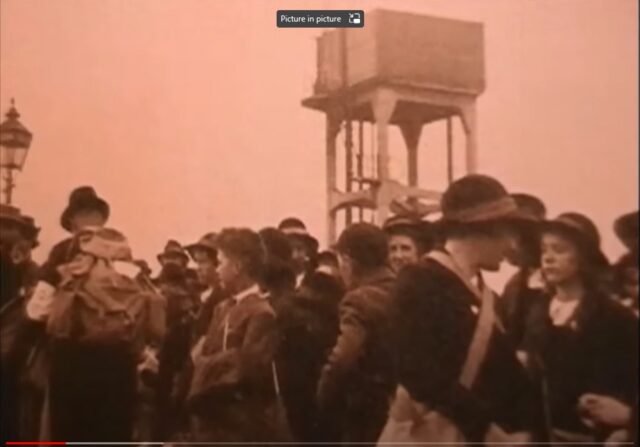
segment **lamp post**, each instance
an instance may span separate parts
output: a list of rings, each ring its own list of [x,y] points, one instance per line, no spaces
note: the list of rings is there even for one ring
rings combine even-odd
[[[12,192],[15,185],[13,177],[13,171],[17,170],[21,171],[26,159],[27,153],[31,143],[32,135],[17,119],[21,116],[16,109],[14,100],[12,99],[10,108],[6,115],[6,120],[0,124],[0,169],[5,171],[3,192],[5,193],[6,204],[10,206],[12,199]]]

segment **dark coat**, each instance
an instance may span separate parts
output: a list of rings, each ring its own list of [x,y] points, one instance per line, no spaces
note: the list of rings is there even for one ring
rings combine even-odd
[[[194,416],[194,435],[196,441],[209,442],[243,442],[278,441],[280,425],[276,415],[277,401],[272,367],[277,349],[279,337],[274,311],[264,297],[256,294],[245,297],[238,305],[233,297],[216,306],[201,354],[195,361],[194,372],[188,399]]]
[[[216,306],[227,298],[227,297],[223,290],[219,288],[215,288],[207,297],[203,303],[198,308],[195,316],[193,340],[196,343],[202,336],[206,335],[208,329]]]
[[[577,409],[578,400],[584,393],[594,393],[610,396],[634,406],[637,398],[638,365],[637,361],[638,345],[638,331],[637,320],[631,311],[608,297],[596,291],[590,291],[579,305],[573,318],[567,326],[554,326],[549,316],[550,295],[535,304],[528,320],[524,346],[531,357],[538,362],[540,377],[547,380],[549,398],[548,403],[553,427],[574,433],[595,434],[581,422]]]
[[[460,384],[459,379],[479,316],[471,308],[481,306],[478,298],[471,292],[457,275],[433,259],[425,258],[417,265],[407,267],[400,273],[397,290],[399,314],[396,351],[399,383],[407,389],[413,399],[439,411],[454,422],[470,442],[481,442],[490,423],[496,423],[506,430],[512,431],[526,429],[523,422],[532,419],[528,411],[532,403],[533,389],[515,355],[515,351],[505,334],[497,327],[493,330],[486,354],[474,383],[469,389]]]
[[[126,343],[114,345],[83,345],[73,341],[61,340],[52,340],[50,345],[49,398],[52,440],[63,439],[73,441],[113,441],[132,442],[137,379],[136,374],[137,357]]]
[[[67,238],[56,244],[51,250],[47,259],[40,269],[40,280],[47,282],[53,286],[57,286],[61,279],[61,276],[57,269],[63,264],[70,262],[79,252],[79,246],[75,238]]]
[[[515,347],[520,347],[523,341],[527,319],[533,305],[543,297],[544,293],[543,289],[531,288],[529,285],[530,269],[521,269],[512,276],[505,286],[502,296],[496,301],[496,311],[507,332]]]
[[[382,268],[359,280],[358,284],[345,295],[339,306],[340,326],[340,334],[327,362],[322,371],[318,388],[319,404],[322,412],[333,411],[340,406],[344,408],[342,432],[342,442],[375,442],[379,436],[386,420],[390,398],[395,384],[393,372],[391,348],[391,336],[394,311],[392,292],[395,278],[392,272],[386,268]]]
[[[274,301],[281,337],[281,341],[277,364],[282,386],[283,399],[294,436],[300,441],[309,442],[330,438],[334,439],[335,425],[318,419],[316,399],[316,390],[321,371],[336,340],[338,332],[338,303],[344,291],[339,281],[323,273],[316,273],[308,277],[304,285],[296,292],[291,292]]]
[[[25,308],[26,297],[23,293],[29,281],[27,266],[17,266],[3,255],[0,259],[0,293],[2,304],[0,322],[2,353],[0,364],[1,391],[0,396],[1,407],[0,434],[1,440],[29,440],[38,435],[40,413],[44,390],[30,383],[29,364],[28,360],[35,346],[43,341],[44,324],[27,319]]]
[[[177,380],[187,367],[191,348],[194,325],[194,315],[197,298],[190,293],[185,284],[177,284],[165,283],[160,285],[160,289],[167,302],[167,332],[158,355],[159,367],[156,388],[156,397],[157,417],[155,430],[155,439],[162,440],[168,439],[182,424],[178,415],[185,413],[181,409],[183,402],[175,385]]]

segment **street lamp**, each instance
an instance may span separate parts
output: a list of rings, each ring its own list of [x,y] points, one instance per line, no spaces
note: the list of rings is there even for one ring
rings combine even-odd
[[[15,186],[13,178],[13,171],[17,170],[21,171],[26,159],[27,153],[31,143],[32,135],[17,119],[21,116],[16,109],[14,100],[12,99],[10,108],[6,115],[6,120],[0,124],[0,169],[6,170],[4,191],[6,199],[6,204],[11,205],[12,191]]]

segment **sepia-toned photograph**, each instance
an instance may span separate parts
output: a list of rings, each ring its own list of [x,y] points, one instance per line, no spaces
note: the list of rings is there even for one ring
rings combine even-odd
[[[0,0],[0,440],[2,445],[223,446],[488,446],[632,446],[638,444],[639,349],[639,1],[631,0]]]

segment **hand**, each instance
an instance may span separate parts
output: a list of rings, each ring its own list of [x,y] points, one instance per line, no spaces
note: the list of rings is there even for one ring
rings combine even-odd
[[[531,439],[530,434],[526,432],[519,432],[509,433],[505,431],[496,424],[491,424],[485,435],[485,445],[490,446],[508,446],[512,445],[515,446],[530,443]]]
[[[594,394],[586,394],[580,397],[578,406],[581,411],[585,412],[592,421],[598,424],[613,427],[624,427],[631,421],[631,408],[624,403],[612,397]]]
[[[500,445],[507,440],[508,434],[501,428],[495,424],[491,424],[488,429],[485,435],[485,444],[488,446],[496,445]]]
[[[40,281],[36,286],[32,295],[27,302],[26,307],[26,312],[29,319],[36,321],[46,321],[51,312],[54,300],[55,288],[46,282]]]
[[[621,446],[628,445],[631,440],[630,434],[625,430],[619,430],[614,432],[606,439],[604,443],[605,447],[616,447]]]

